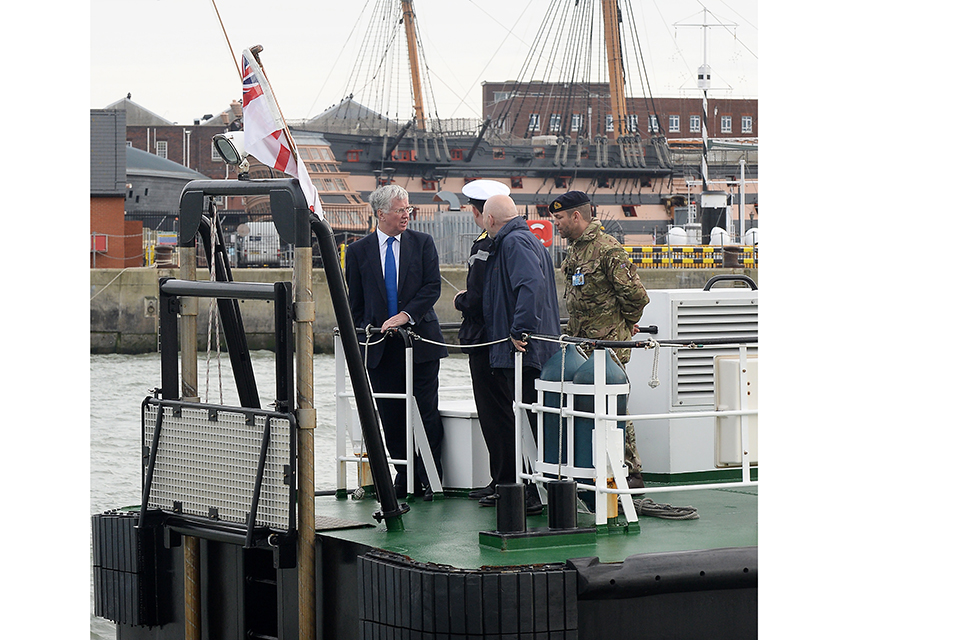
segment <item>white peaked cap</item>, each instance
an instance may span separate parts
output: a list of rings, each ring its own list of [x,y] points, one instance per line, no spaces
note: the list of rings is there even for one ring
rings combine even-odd
[[[463,195],[472,200],[480,200],[485,201],[495,195],[509,195],[510,189],[508,186],[498,181],[486,179],[478,179],[465,184],[462,190]]]

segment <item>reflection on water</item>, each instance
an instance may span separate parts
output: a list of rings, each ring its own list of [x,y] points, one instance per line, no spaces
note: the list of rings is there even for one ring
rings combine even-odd
[[[137,355],[90,355],[90,513],[94,514],[121,507],[140,504],[141,470],[139,450],[141,445],[140,404],[160,383],[160,356],[156,353]],[[335,369],[333,355],[319,354],[314,357],[315,406],[317,410],[317,427],[315,431],[315,481],[317,490],[335,488]],[[198,364],[200,401],[236,406],[239,402],[228,356],[225,352],[221,357],[200,355]],[[458,354],[443,359],[440,372],[441,400],[468,397],[470,391],[444,391],[443,387],[470,386],[470,375],[466,357]],[[271,351],[255,351],[250,354],[262,407],[271,407],[275,397],[275,358]],[[91,571],[91,640],[111,640],[117,636],[113,622],[93,616],[92,569]]]

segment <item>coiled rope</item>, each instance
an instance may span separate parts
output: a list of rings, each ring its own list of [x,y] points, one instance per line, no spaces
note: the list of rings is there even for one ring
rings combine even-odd
[[[634,499],[634,504],[639,514],[644,516],[655,517],[672,520],[686,520],[699,519],[699,515],[697,509],[691,506],[677,507],[667,504],[662,504],[656,503],[650,498]]]

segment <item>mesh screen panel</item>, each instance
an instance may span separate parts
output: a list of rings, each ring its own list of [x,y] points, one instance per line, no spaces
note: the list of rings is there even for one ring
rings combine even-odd
[[[174,511],[174,502],[180,503],[179,511],[188,515],[211,517],[211,509],[215,509],[217,518],[221,521],[245,525],[252,503],[263,434],[268,416],[270,416],[270,438],[257,510],[256,525],[286,530],[295,528],[291,506],[292,486],[284,482],[285,465],[290,470],[292,456],[291,421],[282,414],[237,412],[201,405],[175,407],[165,406],[148,504],[149,508]],[[146,403],[143,409],[143,445],[152,446],[159,405]]]

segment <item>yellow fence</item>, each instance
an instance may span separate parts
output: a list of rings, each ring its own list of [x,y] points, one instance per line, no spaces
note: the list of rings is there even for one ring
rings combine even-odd
[[[723,246],[696,245],[694,246],[654,246],[624,247],[633,262],[644,268],[686,268],[709,267],[743,267],[756,268],[758,264],[758,252],[755,246]]]

